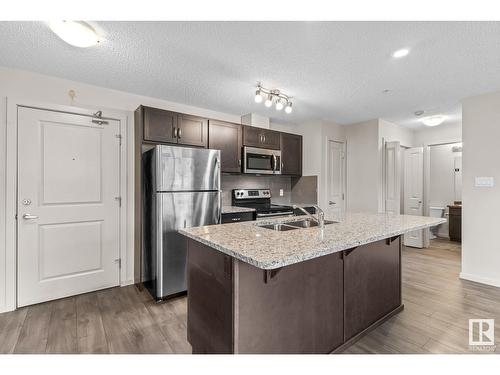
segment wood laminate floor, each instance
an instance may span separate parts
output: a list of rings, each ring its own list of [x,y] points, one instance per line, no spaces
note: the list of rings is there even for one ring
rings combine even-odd
[[[154,303],[146,291],[139,291],[134,285],[122,288],[114,288],[22,308],[12,312],[0,314],[0,353],[192,353],[186,337],[187,298],[182,296],[162,303]],[[380,326],[352,346],[346,349],[344,353],[471,353],[468,343],[468,318],[496,318],[496,352],[500,353],[500,289],[458,279],[460,267],[460,245],[442,240],[433,240],[429,249],[414,249],[408,248],[403,250],[403,295],[405,310]]]

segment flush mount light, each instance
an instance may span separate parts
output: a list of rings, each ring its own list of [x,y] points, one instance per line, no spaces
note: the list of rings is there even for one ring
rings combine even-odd
[[[96,31],[87,23],[80,21],[51,21],[49,24],[50,29],[65,42],[74,46],[83,48],[95,45],[100,41]]]
[[[258,103],[262,102],[264,96],[265,98],[264,105],[269,108],[274,104],[276,110],[280,111],[284,108],[286,113],[289,114],[292,112],[292,102],[290,101],[291,97],[285,94],[277,89],[269,89],[265,88],[259,83],[257,87],[255,98],[255,102]]]
[[[446,120],[446,116],[442,115],[436,115],[432,116],[426,117],[421,120],[424,125],[429,126],[437,126],[441,124]]]
[[[401,58],[407,56],[409,53],[409,49],[403,48],[404,49],[400,49],[394,52],[392,56],[395,58]]]

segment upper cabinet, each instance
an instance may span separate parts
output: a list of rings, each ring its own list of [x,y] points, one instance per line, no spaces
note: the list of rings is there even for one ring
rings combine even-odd
[[[243,126],[243,145],[246,146],[273,149],[280,150],[280,133],[276,131],[260,128],[249,126]]]
[[[184,145],[198,146],[207,148],[208,144],[208,120],[204,118],[188,115],[183,114],[179,114],[178,121],[178,131],[177,133],[178,143]]]
[[[287,175],[302,176],[302,136],[293,134],[284,133],[280,133],[281,139],[281,159],[282,163],[281,167],[283,175]]]
[[[167,143],[172,143],[191,146],[208,147],[208,120],[204,118],[148,107],[143,107],[144,119],[144,140],[152,142]]]
[[[144,140],[148,141],[157,142],[177,143],[177,138],[176,138],[178,115],[177,113],[149,107],[143,107],[144,125]]]
[[[216,149],[221,150],[221,172],[237,173],[241,172],[241,158],[242,136],[242,125],[214,120],[209,120],[209,142],[208,147],[211,149]]]

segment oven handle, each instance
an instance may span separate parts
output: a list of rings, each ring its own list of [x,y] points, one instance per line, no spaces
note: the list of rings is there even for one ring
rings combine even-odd
[[[285,211],[283,212],[271,213],[267,214],[261,213],[257,213],[257,217],[263,217],[280,216],[289,215],[293,214],[293,211]]]

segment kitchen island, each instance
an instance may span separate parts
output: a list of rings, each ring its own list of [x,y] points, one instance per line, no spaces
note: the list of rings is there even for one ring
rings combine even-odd
[[[328,353],[341,350],[354,342],[367,332],[403,309],[401,294],[401,260],[402,234],[440,224],[444,219],[414,216],[381,214],[347,214],[341,222],[329,223],[322,231],[319,227],[301,228],[297,227],[284,231],[268,229],[262,225],[301,220],[307,217],[273,219],[272,223],[264,221],[207,226],[180,230],[188,239],[188,339],[195,353]]]

